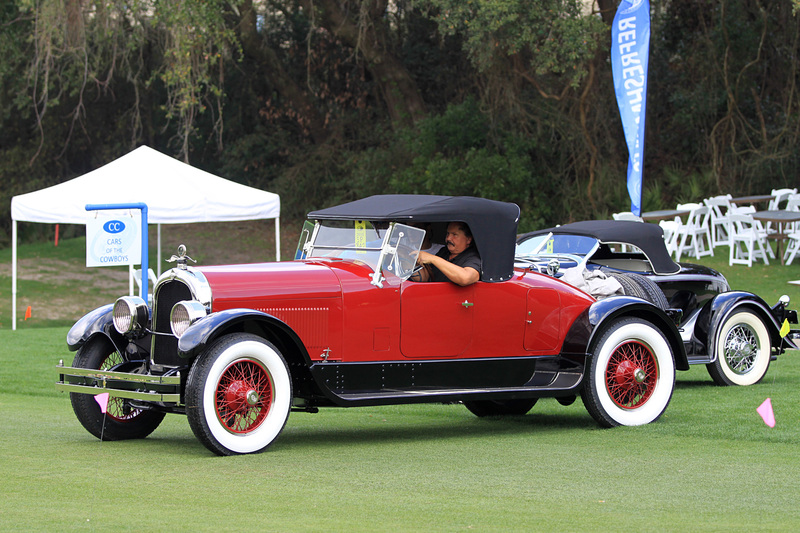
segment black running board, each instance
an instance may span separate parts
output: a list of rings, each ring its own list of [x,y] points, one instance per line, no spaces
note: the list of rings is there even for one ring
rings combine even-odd
[[[313,365],[311,371],[317,383],[328,398],[336,404],[344,406],[444,402],[481,399],[502,399],[563,396],[575,394],[583,379],[584,365],[561,357],[522,357],[463,360],[403,361],[372,363],[344,363],[328,362]]]

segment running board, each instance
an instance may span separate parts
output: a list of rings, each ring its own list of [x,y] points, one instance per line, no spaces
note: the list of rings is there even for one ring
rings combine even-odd
[[[387,363],[320,363],[312,367],[312,374],[328,398],[338,405],[346,406],[406,403],[446,402],[460,400],[529,398],[559,396],[575,394],[583,379],[583,365],[562,358],[546,357],[414,362],[398,361]]]
[[[688,355],[687,358],[689,365],[702,364],[707,364],[711,362],[711,358],[707,355]]]

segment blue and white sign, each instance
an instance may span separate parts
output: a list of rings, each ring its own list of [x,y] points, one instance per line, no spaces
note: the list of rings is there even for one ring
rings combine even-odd
[[[622,0],[619,5],[613,22],[611,54],[613,76],[616,96],[629,153],[629,161],[627,175],[627,184],[631,202],[631,211],[637,215],[641,214],[644,153],[644,142],[650,33],[650,8],[648,0]]]
[[[95,211],[88,217],[86,225],[86,267],[132,265],[141,264],[141,233],[138,213],[134,214],[128,211]]]

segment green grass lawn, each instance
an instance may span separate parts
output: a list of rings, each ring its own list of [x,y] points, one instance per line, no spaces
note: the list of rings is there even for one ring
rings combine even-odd
[[[293,413],[280,439],[264,454],[223,458],[214,456],[195,439],[184,416],[170,414],[150,438],[138,441],[102,442],[89,435],[73,416],[68,395],[54,390],[58,358],[72,359],[64,347],[65,328],[35,328],[0,332],[0,470],[3,474],[0,520],[3,530],[128,530],[233,531],[252,529],[272,531],[526,531],[533,530],[786,531],[800,529],[800,509],[796,504],[800,486],[800,357],[791,351],[773,363],[763,383],[745,389],[714,386],[703,367],[680,373],[671,404],[661,420],[643,427],[600,430],[578,401],[567,408],[550,399],[541,400],[528,416],[479,420],[460,405],[425,405],[321,410],[319,414]],[[776,412],[776,428],[765,426],[755,409],[769,396]]]
[[[772,364],[763,383],[747,388],[715,387],[703,366],[681,373],[670,405],[661,420],[643,427],[600,430],[579,400],[567,408],[550,399],[541,400],[527,416],[478,420],[461,405],[424,405],[322,410],[319,414],[293,413],[278,441],[264,454],[223,458],[214,456],[195,439],[184,417],[170,414],[150,438],[138,441],[100,442],[83,429],[72,413],[68,395],[54,391],[57,360],[72,361],[64,341],[70,319],[21,321],[17,332],[10,329],[10,277],[0,274],[0,468],[0,528],[4,531],[238,531],[248,529],[272,531],[654,531],[787,531],[800,529],[800,453],[800,352],[789,352]],[[800,266],[727,267],[726,248],[717,248],[717,256],[698,261],[723,271],[734,288],[755,291],[771,304],[784,292],[800,303],[800,288],[785,281],[800,278]],[[81,284],[61,283],[55,277],[24,286],[24,291],[38,290],[42,300],[78,298]],[[44,245],[24,249],[20,254],[47,262],[70,255],[80,262],[81,243],[65,243],[57,249]],[[775,409],[776,428],[766,426],[755,410],[769,396]],[[0,267],[10,261],[10,251],[0,251]]]

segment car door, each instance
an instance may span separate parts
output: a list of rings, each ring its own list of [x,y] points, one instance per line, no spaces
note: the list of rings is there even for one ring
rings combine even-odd
[[[401,290],[401,322],[400,345],[402,356],[409,358],[429,358],[433,359],[455,357],[466,351],[472,342],[474,315],[474,295],[477,284],[461,287],[449,282],[431,282],[423,283],[408,281],[403,283]]]

